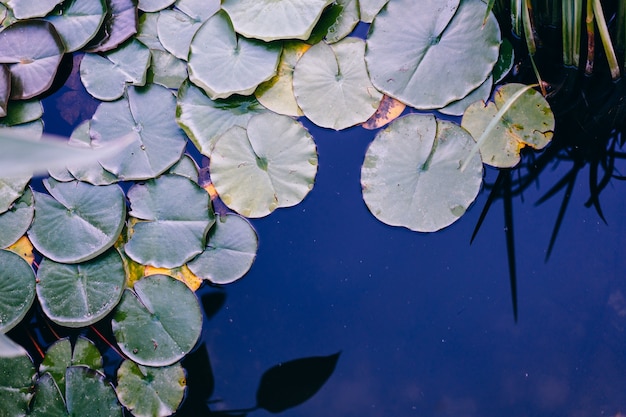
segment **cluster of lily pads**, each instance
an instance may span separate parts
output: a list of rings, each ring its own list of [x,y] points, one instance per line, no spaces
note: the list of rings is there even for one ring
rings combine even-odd
[[[522,147],[544,148],[552,136],[554,117],[542,95],[526,85],[500,83],[513,65],[512,46],[502,39],[496,19],[480,0],[309,0],[121,0],[0,0],[0,142],[5,156],[0,171],[0,257],[0,407],[9,407],[7,415],[89,415],[96,400],[102,415],[120,415],[122,403],[137,416],[173,414],[182,400],[186,381],[179,361],[192,350],[200,335],[202,316],[194,291],[204,282],[227,284],[246,274],[257,251],[257,235],[248,220],[300,203],[313,187],[319,161],[314,140],[298,118],[303,116],[319,126],[339,130],[358,125],[379,131],[365,154],[361,176],[364,201],[381,222],[426,232],[436,231],[458,220],[476,198],[482,184],[483,164],[504,168],[516,165]],[[118,370],[115,388],[104,380],[100,354],[89,340],[60,341],[50,347],[37,373],[25,350],[3,336],[26,316],[36,297],[45,316],[58,325],[81,329],[110,315],[115,340],[126,359]],[[43,136],[42,107],[38,97],[51,87],[64,54],[80,52],[80,79],[87,92],[100,101],[92,118],[77,125],[56,165],[59,144]],[[32,178],[15,157],[26,148],[30,155],[48,151],[49,176],[39,191],[27,186]],[[202,168],[185,151],[188,140],[210,161]],[[366,40],[349,36],[359,22],[371,23]],[[230,209],[215,214],[212,202],[218,198]],[[459,124],[440,115],[463,116]],[[43,258],[36,266],[33,253]]]

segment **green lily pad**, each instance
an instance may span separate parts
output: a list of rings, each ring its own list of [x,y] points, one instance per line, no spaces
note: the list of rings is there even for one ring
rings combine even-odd
[[[452,102],[440,109],[438,111],[444,114],[456,116],[461,116],[470,105],[478,101],[485,101],[490,97],[493,84],[493,77],[489,76],[483,84],[463,98]]]
[[[24,124],[35,121],[41,118],[43,114],[43,107],[40,101],[34,99],[32,100],[10,101],[8,107],[6,116],[0,120],[0,126],[5,127],[15,127],[21,124]]]
[[[205,21],[195,34],[191,42],[188,63],[189,78],[195,84],[202,88],[212,99],[225,98],[235,94],[247,95],[253,93],[258,85],[274,76],[280,55],[282,45],[278,43],[266,43],[256,40],[246,39],[236,34],[228,17],[224,12],[220,11]]]
[[[182,176],[187,178],[196,183],[198,183],[198,179],[199,175],[198,168],[193,158],[187,154],[184,154],[180,161],[175,164],[172,168],[171,167],[168,173]]]
[[[89,368],[85,366],[72,366],[67,368],[66,373],[66,388],[65,395],[67,411],[70,416],[111,417],[123,417],[122,408],[119,403],[113,387],[110,382],[107,382],[105,376],[100,372]]]
[[[267,42],[282,39],[299,39],[304,40],[308,39],[315,25],[319,19],[325,7],[331,4],[334,0],[222,0],[222,7],[229,15],[236,32],[250,38],[256,38]]]
[[[186,62],[177,58],[167,51],[151,50],[151,62],[148,74],[148,81],[172,89],[178,89],[188,76],[187,71],[187,66]]]
[[[293,79],[294,92],[298,103],[307,118],[319,126],[340,130],[366,121],[371,116],[375,113],[382,99],[382,94],[374,87],[370,81],[364,61],[365,43],[360,39],[350,37],[331,45],[321,42],[311,47],[299,60],[294,70]]]
[[[49,373],[44,373],[39,377],[35,386],[35,390],[33,398],[30,405],[30,411],[28,414],[29,417],[69,417],[65,405],[64,399],[61,391],[54,379]]]
[[[0,332],[0,404],[2,404],[3,416],[26,416],[29,402],[32,396],[31,389],[36,377],[36,371],[32,360],[25,349]]]
[[[175,0],[138,0],[138,9],[144,12],[156,12],[166,8],[172,5]]]
[[[8,65],[4,64],[0,64],[0,118],[6,117],[8,110],[8,103],[10,95],[11,83],[11,74]]]
[[[197,297],[184,283],[166,275],[157,274],[141,279],[134,284],[134,291],[126,290],[112,320],[112,328],[119,347],[127,357],[141,365],[152,366],[169,366],[180,360],[191,351],[200,336],[202,325],[202,315]]]
[[[86,52],[105,52],[114,49],[131,37],[137,32],[138,20],[138,16],[136,4],[136,0],[107,0],[107,14],[98,34],[87,46]]]
[[[436,119],[432,115],[411,114],[395,120],[385,129],[379,132],[367,150],[361,173],[361,183],[365,202],[372,214],[384,223],[395,226],[403,226],[415,231],[434,232],[449,225],[461,217],[476,197],[482,183],[482,163],[477,154],[471,158],[465,170],[460,169],[464,160],[469,157],[475,143],[470,135],[456,124]]]
[[[203,23],[220,9],[220,5],[219,1],[213,0],[188,0],[184,2],[178,1],[176,4],[177,8],[172,10],[164,10],[159,13],[157,28],[160,41],[166,49],[178,58],[186,61],[188,58],[190,44],[194,35]]]
[[[17,325],[25,316],[33,302],[35,294],[35,274],[31,266],[23,259],[18,255],[10,251],[4,250],[0,250],[0,333],[5,333]]]
[[[50,194],[35,192],[35,216],[28,235],[35,248],[45,256],[57,262],[74,263],[83,262],[94,258],[104,252],[114,244],[120,233],[124,224],[126,211],[125,197],[121,188],[117,185],[95,186],[78,181],[63,183],[50,179],[42,181]]]
[[[500,39],[500,30],[495,18],[491,12],[483,25],[487,5],[480,0],[427,0],[416,2],[412,0],[395,0],[387,5],[376,18],[370,29],[365,57],[372,83],[382,92],[418,109],[437,109],[464,97],[483,83],[490,74],[498,58]]]
[[[30,188],[27,188],[20,198],[14,202],[9,210],[0,215],[0,248],[5,248],[16,242],[20,237],[24,235],[30,226],[33,218],[34,212],[33,196]]]
[[[247,273],[255,259],[258,247],[258,238],[255,230],[246,219],[238,215],[230,213],[219,217],[209,234],[207,240],[207,247],[203,252],[187,265],[195,275],[216,284],[229,284],[239,279]]]
[[[117,182],[118,178],[113,174],[105,170],[97,160],[90,164],[68,164],[67,168],[72,178],[95,185],[109,185]],[[74,129],[69,139],[68,144],[77,148],[92,149],[91,144],[91,138],[89,134],[90,128],[90,120],[85,120]]]
[[[288,117],[271,113],[266,113],[251,118],[246,129],[235,126],[222,135],[215,144],[210,161],[210,170],[213,183],[222,201],[230,208],[247,217],[264,217],[279,207],[290,207],[301,202],[312,188],[317,170],[317,156],[316,147],[310,134],[300,123]]]
[[[102,255],[83,263],[73,264],[62,264],[44,258],[41,262],[38,271],[37,295],[43,311],[53,322],[68,327],[86,327],[100,320],[115,308],[121,297],[126,277],[124,268],[120,255],[113,248]]]
[[[186,384],[185,371],[179,363],[166,367],[160,367],[156,368],[139,365],[126,359],[118,368],[117,375],[118,384],[116,389],[119,401],[137,417],[165,417],[174,413],[182,401],[185,392]]]
[[[41,20],[18,21],[0,32],[0,63],[8,64],[11,75],[11,83],[10,98],[21,100],[31,98],[44,92],[51,86],[64,52],[64,45],[52,24]]]
[[[19,175],[21,176],[4,177],[0,177],[0,214],[7,212],[15,201],[22,195],[31,177],[30,175]]]
[[[208,194],[199,185],[187,178],[177,175],[164,175],[159,178],[135,185],[127,192],[131,207],[129,214],[131,218],[128,229],[129,240],[124,247],[126,254],[132,259],[142,264],[168,268],[179,267],[203,251],[207,232],[215,221]]]
[[[494,80],[493,84],[497,84],[505,78],[513,67],[515,58],[514,53],[513,47],[511,43],[508,39],[504,38],[500,46],[500,50],[498,60],[493,70],[493,76]]]
[[[96,54],[85,54],[80,64],[80,78],[87,91],[94,97],[103,101],[109,101],[116,100],[122,96],[127,85],[136,85],[141,86],[145,84],[147,70],[150,64],[150,52],[148,48],[134,38],[115,49],[102,55]]]
[[[56,7],[56,5],[62,2],[62,0],[41,0],[35,1],[13,0],[7,0],[3,2],[13,11],[15,18],[22,20],[46,16],[50,12]]]
[[[142,13],[138,20],[138,32],[134,38],[142,43],[151,50],[158,50],[165,51],[165,49],[158,38],[157,25],[160,13]]]
[[[254,115],[267,112],[267,109],[260,105],[256,98],[248,96],[232,96],[226,99],[211,100],[204,91],[188,81],[185,81],[178,90],[178,96],[176,114],[176,121],[189,137],[198,150],[204,155],[210,156],[217,138],[233,126],[245,127],[250,119]]]
[[[58,340],[48,348],[39,369],[41,375],[47,374],[51,376],[62,393],[65,393],[65,383],[66,369],[71,366],[79,365],[83,365],[98,371],[103,371],[103,364],[102,357],[98,349],[94,343],[80,335],[76,340],[73,349],[69,338],[65,338]]]
[[[359,0],[359,4],[360,16],[361,21],[368,23],[372,23],[374,19],[389,0]]]
[[[290,116],[301,116],[304,114],[297,104],[293,89],[293,74],[296,64],[300,58],[311,46],[301,41],[286,41],[284,44],[276,75],[269,80],[260,84],[254,93],[256,97],[263,106],[277,113]]]
[[[529,89],[526,85],[513,83],[503,85],[494,92],[494,101],[486,104],[482,101],[472,104],[464,113],[461,125],[479,142],[480,153],[485,164],[501,168],[516,166],[520,159],[520,150],[527,145],[535,149],[543,149],[552,140],[555,124],[554,116],[547,101],[537,90]]]
[[[359,9],[358,0],[335,0],[330,6],[326,8],[313,30],[310,37],[307,39],[307,43],[312,44],[318,43],[323,39],[330,43],[334,43],[339,41],[349,35],[353,30],[359,21]]]
[[[45,20],[53,24],[64,44],[66,52],[73,52],[79,50],[95,37],[104,21],[106,14],[106,4],[104,0],[65,0],[60,8],[54,13],[47,16]]]
[[[161,174],[179,160],[186,146],[186,137],[174,120],[176,100],[171,91],[159,85],[152,84],[145,87],[128,86],[124,97],[114,102],[104,102],[99,105],[92,119],[90,132],[93,146],[102,146],[127,135],[131,135],[131,141],[125,146],[119,147],[118,152],[111,157],[100,159],[101,166],[122,180],[140,180],[153,178]]]

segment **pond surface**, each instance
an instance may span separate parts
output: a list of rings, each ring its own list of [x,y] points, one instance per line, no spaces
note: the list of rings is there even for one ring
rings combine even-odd
[[[505,416],[615,416],[626,409],[626,283],[624,279],[626,236],[626,201],[623,197],[625,184],[615,180],[600,196],[608,226],[603,223],[593,208],[583,206],[589,195],[585,171],[579,176],[549,262],[543,262],[562,198],[562,192],[538,207],[533,204],[569,170],[565,162],[543,173],[539,183],[514,200],[514,214],[518,279],[519,321],[515,324],[511,304],[502,200],[496,202],[472,245],[468,241],[488,195],[485,189],[464,217],[443,231],[427,235],[384,225],[371,215],[362,200],[359,178],[365,150],[376,133],[358,127],[337,133],[304,122],[319,147],[319,169],[314,189],[301,204],[252,221],[261,242],[253,268],[243,279],[223,289],[204,287],[198,293],[208,300],[212,292],[224,294],[225,302],[205,324],[203,336],[214,379],[213,410],[236,410],[253,406],[259,379],[268,368],[287,360],[342,352],[334,374],[313,398],[281,415],[304,417],[330,415],[346,417],[413,416],[498,417]],[[57,109],[67,107],[66,87],[44,101],[46,131],[68,135],[72,129],[62,121]],[[487,169],[487,181],[493,182],[497,172]],[[271,414],[260,409],[249,415],[262,416]]]

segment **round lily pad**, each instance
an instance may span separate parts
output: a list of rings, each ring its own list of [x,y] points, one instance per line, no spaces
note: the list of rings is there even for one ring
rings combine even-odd
[[[22,20],[39,17],[43,17],[53,10],[56,5],[62,2],[62,0],[39,0],[34,2],[21,0],[7,0],[2,2],[10,7],[15,18]]]
[[[137,364],[126,359],[118,368],[117,375],[118,384],[116,389],[119,401],[137,417],[165,417],[174,413],[182,401],[186,386],[186,377],[185,372],[180,363],[165,367],[148,367]]]
[[[107,0],[106,2],[108,7],[105,19],[98,34],[87,47],[86,52],[104,52],[114,49],[128,39],[137,32],[138,16],[136,5],[136,0]]]
[[[38,271],[37,295],[43,311],[54,322],[67,327],[83,327],[93,324],[101,319],[114,309],[121,297],[126,277],[124,267],[120,256],[114,248],[102,255],[89,261],[76,264],[62,264],[44,258],[41,262]]]
[[[115,311],[112,321],[112,328],[118,344],[123,353],[138,364],[149,366],[166,366],[174,364],[192,350],[200,335],[202,326],[202,315],[197,297],[184,283],[166,275],[157,274],[149,276],[136,282],[133,290],[126,289],[122,300]]]
[[[255,38],[267,41],[282,39],[299,39],[304,40],[308,39],[315,25],[319,19],[325,7],[334,2],[331,0],[222,0],[222,7],[229,15],[237,32],[249,38]]]
[[[17,325],[24,317],[30,308],[33,302],[35,294],[35,275],[31,266],[23,259],[18,255],[10,251],[4,250],[0,250],[0,333],[5,333]]]
[[[133,186],[128,193],[131,220],[128,227],[129,240],[124,247],[126,254],[132,259],[142,264],[160,267],[173,268],[182,265],[203,251],[207,232],[215,221],[208,194],[198,185],[190,179],[177,175],[164,175],[158,178]]]
[[[213,183],[222,201],[230,208],[247,217],[264,217],[279,207],[288,207],[298,204],[312,188],[317,170],[317,156],[316,147],[310,134],[300,123],[288,117],[271,113],[266,113],[251,118],[246,129],[236,126],[231,128],[216,141],[210,161],[210,170]]]
[[[367,51],[365,57],[372,83],[381,91],[407,104],[419,109],[437,109],[462,98],[482,84],[490,74],[498,58],[500,39],[500,30],[495,18],[491,12],[483,25],[487,5],[480,0],[425,0],[417,2],[413,0],[393,0],[378,15],[371,26],[367,41]]]
[[[101,165],[108,171],[125,180],[139,180],[153,178],[161,174],[179,160],[186,146],[186,137],[174,120],[176,101],[171,91],[159,85],[152,84],[145,87],[128,86],[124,97],[114,102],[104,102],[99,105],[91,121],[90,135],[94,146],[102,146],[130,135],[132,139],[115,154],[100,160]]]
[[[114,244],[124,226],[126,210],[125,195],[118,185],[96,186],[76,181],[63,183],[50,179],[42,181],[50,194],[35,192],[35,216],[28,236],[37,250],[47,257],[57,262],[73,263],[86,261],[95,257],[104,252]]]
[[[293,76],[293,83],[296,99],[305,116],[319,126],[340,130],[366,121],[371,116],[375,113],[382,98],[382,94],[376,90],[370,81],[364,61],[365,43],[361,39],[350,37],[331,45],[321,42],[311,47],[300,59],[295,68]]]
[[[4,213],[11,208],[13,203],[22,195],[31,177],[30,175],[19,175],[21,176],[4,177],[0,177],[0,213]]]
[[[395,120],[385,129],[379,132],[367,150],[361,173],[361,182],[364,200],[372,214],[384,223],[395,226],[403,226],[415,231],[434,232],[449,225],[461,217],[476,197],[482,183],[482,163],[477,154],[473,156],[465,170],[461,170],[462,163],[468,158],[475,143],[472,138],[465,130],[450,122],[437,120],[431,115],[411,114]]]
[[[96,161],[88,165],[82,164],[75,165],[73,164],[68,164],[67,169],[72,178],[95,185],[109,185],[117,182],[118,178],[113,174],[107,171]],[[89,134],[90,126],[90,120],[86,120],[76,127],[70,136],[68,144],[78,148],[93,149],[91,146],[91,138]]]
[[[65,395],[67,411],[70,416],[116,417],[123,417],[122,408],[119,403],[112,384],[106,380],[105,376],[100,372],[89,368],[85,366],[72,366],[67,368],[66,373],[66,390]]]
[[[516,166],[520,159],[520,150],[527,145],[535,149],[543,149],[552,140],[555,124],[554,115],[547,101],[539,92],[521,84],[512,83],[502,86],[495,91],[493,101],[486,104],[482,101],[475,103],[468,107],[463,116],[462,127],[468,130],[479,144],[480,153],[484,163],[500,168]]]
[[[54,379],[49,373],[44,373],[39,377],[35,386],[33,399],[30,404],[30,411],[28,414],[29,417],[67,417],[67,412],[62,392],[61,391]]]
[[[24,235],[30,226],[34,215],[34,209],[33,196],[30,188],[27,188],[20,198],[14,202],[9,210],[0,215],[0,248],[5,248],[16,242],[20,237]]]
[[[254,96],[234,96],[224,99],[211,100],[203,90],[186,80],[178,90],[178,96],[176,114],[176,121],[187,134],[196,147],[202,154],[210,157],[216,140],[223,133],[233,126],[245,127],[250,119],[254,115],[267,112],[266,108],[261,105]]]
[[[258,238],[255,230],[245,218],[233,213],[219,216],[208,236],[206,249],[192,261],[188,263],[188,267],[195,275],[208,280],[216,284],[226,284],[236,281],[248,272],[256,256],[258,245]]]
[[[4,416],[26,416],[29,402],[32,396],[31,389],[36,377],[36,371],[32,360],[25,349],[0,332],[0,402]]]
[[[235,94],[247,95],[253,93],[258,85],[274,76],[280,55],[281,49],[281,43],[266,43],[256,40],[246,39],[236,34],[228,17],[224,12],[220,11],[205,21],[195,34],[191,42],[188,63],[189,78],[195,84],[202,88],[212,99],[225,98]]]
[[[104,0],[65,0],[57,13],[48,15],[45,19],[54,25],[65,46],[66,52],[71,52],[79,50],[89,42],[98,32],[106,16],[106,4]]]
[[[18,21],[0,32],[0,62],[8,64],[11,75],[11,83],[10,98],[21,100],[31,98],[44,92],[51,86],[64,52],[64,44],[51,23],[41,20]]]

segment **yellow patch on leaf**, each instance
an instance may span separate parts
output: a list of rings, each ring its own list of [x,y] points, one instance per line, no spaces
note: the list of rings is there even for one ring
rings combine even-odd
[[[211,201],[214,201],[218,196],[217,190],[215,188],[212,182],[208,182],[202,185],[202,186],[205,191],[209,194]]]
[[[391,97],[384,95],[376,111],[366,122],[362,123],[362,127],[369,130],[376,129],[385,125],[399,117],[404,110],[406,106],[405,104]]]
[[[13,244],[7,248],[9,250],[17,254],[25,260],[31,265],[35,262],[34,261],[33,246],[27,236],[23,236]]]
[[[192,291],[196,291],[201,285],[203,280],[192,273],[186,265],[184,265],[181,267],[171,269],[149,266],[145,266],[144,276],[147,276],[157,274],[162,274],[170,276],[186,284]]]

